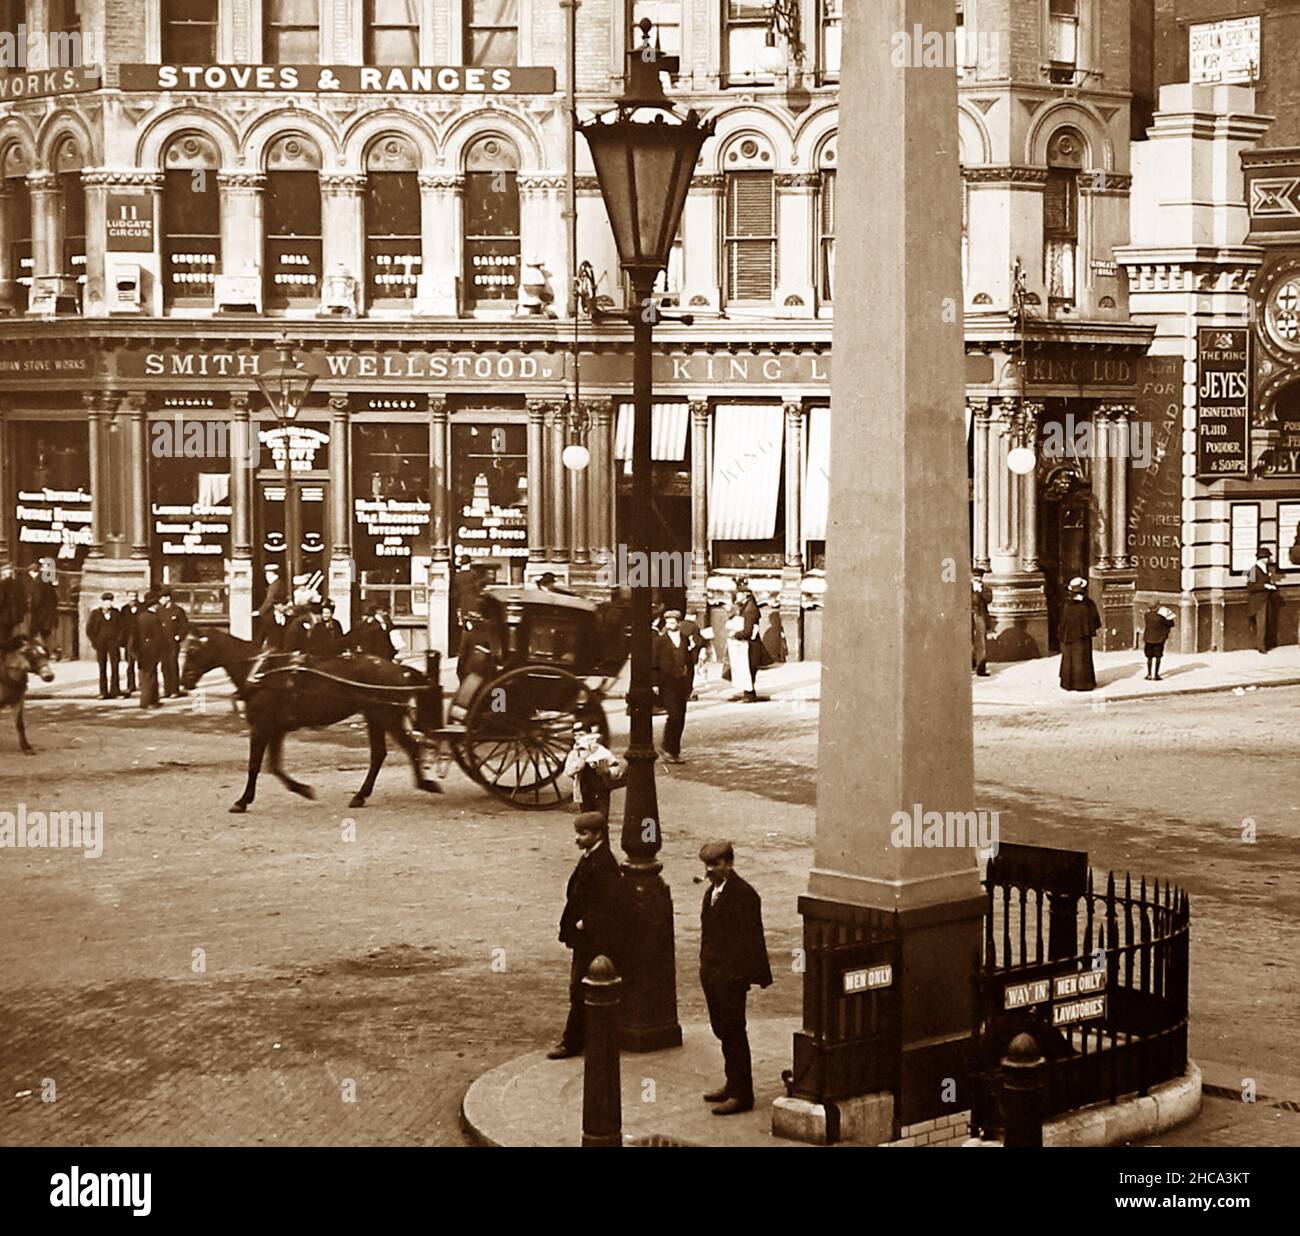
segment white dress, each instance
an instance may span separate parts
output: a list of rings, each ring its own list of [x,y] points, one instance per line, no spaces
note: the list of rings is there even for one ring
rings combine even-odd
[[[750,664],[749,641],[741,636],[745,622],[739,615],[735,615],[727,620],[728,639],[727,644],[728,663],[730,668],[732,687],[743,692],[752,692],[755,686]]]

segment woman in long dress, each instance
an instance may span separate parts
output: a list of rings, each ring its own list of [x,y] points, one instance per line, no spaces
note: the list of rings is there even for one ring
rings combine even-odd
[[[1094,602],[1086,596],[1087,582],[1079,576],[1068,582],[1069,599],[1062,609],[1059,630],[1059,641],[1061,650],[1060,683],[1063,690],[1090,691],[1096,687],[1092,650],[1092,639],[1101,627],[1100,615]]]
[[[772,661],[762,643],[760,628],[761,612],[752,592],[748,589],[747,581],[741,580],[726,628],[728,635],[727,653],[732,685],[740,691],[745,702],[757,702],[756,677],[758,670]]]

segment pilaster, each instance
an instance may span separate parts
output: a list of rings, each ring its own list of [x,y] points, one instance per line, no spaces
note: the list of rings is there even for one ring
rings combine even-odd
[[[692,543],[692,555],[688,591],[688,602],[699,615],[708,616],[707,581],[710,569],[707,513],[708,509],[708,452],[710,417],[710,405],[707,399],[690,400],[691,433]],[[707,621],[702,621],[701,626],[708,626]]]
[[[788,657],[794,661],[802,660],[802,584],[804,569],[802,550],[802,503],[804,406],[801,401],[789,401],[784,404],[785,424],[785,549],[781,583],[780,610]]]
[[[457,288],[463,266],[460,207],[464,176],[441,173],[420,173],[419,179],[422,207],[422,236],[423,270],[417,281],[417,294],[414,311],[418,315],[455,317],[458,312]]]

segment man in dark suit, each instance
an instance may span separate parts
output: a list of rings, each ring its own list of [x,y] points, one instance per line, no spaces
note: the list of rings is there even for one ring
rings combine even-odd
[[[123,657],[125,665],[126,681],[125,695],[131,695],[137,688],[138,644],[138,616],[142,609],[138,591],[128,592],[128,600],[119,610],[122,626],[121,632]]]
[[[308,651],[311,655],[321,657],[337,657],[342,655],[346,647],[346,639],[340,623],[334,618],[334,607],[328,600],[322,603],[320,617],[312,627],[308,642]]]
[[[153,591],[148,591],[143,599],[142,608],[137,617],[137,641],[140,677],[140,708],[161,708],[159,696],[158,668],[163,649],[164,637],[161,625],[156,611],[157,597]]]
[[[271,628],[276,625],[275,619],[276,607],[290,601],[288,583],[282,578],[280,567],[275,563],[268,563],[264,568],[266,586],[262,601],[254,616],[254,639],[263,644],[268,642],[267,637],[272,634]]]
[[[311,638],[315,623],[310,604],[301,604],[295,607],[286,627],[285,637],[283,647],[285,651],[303,654],[310,652]]]
[[[25,617],[26,597],[22,582],[16,576],[12,565],[7,563],[0,567],[0,644],[7,643],[11,638],[15,629],[21,626]]]
[[[375,656],[389,660],[395,660],[396,651],[392,641],[392,627],[385,610],[377,602],[367,606],[366,615],[349,634],[348,639],[349,645],[359,653]]]
[[[570,1010],[561,1041],[547,1053],[547,1059],[561,1059],[581,1054],[585,1043],[585,1007],[582,981],[595,957],[603,955],[618,964],[620,952],[620,869],[609,847],[607,819],[598,812],[584,812],[574,818],[576,844],[582,853],[568,882],[565,905],[559,928],[559,940],[572,950],[570,985]]]
[[[170,588],[164,587],[158,591],[157,618],[164,637],[160,655],[164,694],[167,698],[178,697],[187,693],[180,687],[179,668],[179,649],[189,631],[189,621],[185,610],[173,603]]]
[[[689,637],[681,628],[682,611],[671,609],[663,614],[664,630],[655,634],[652,650],[652,664],[659,698],[667,713],[661,754],[668,762],[678,764],[683,762],[680,749],[688,702],[691,694],[698,647],[692,648]]]
[[[701,924],[701,983],[707,1003],[712,1030],[721,1042],[725,1065],[726,1085],[703,1096],[707,1102],[720,1104],[712,1109],[715,1115],[728,1115],[751,1110],[754,1105],[751,1058],[746,1029],[747,990],[752,983],[764,988],[772,983],[761,917],[761,899],[755,890],[734,872],[734,848],[728,840],[706,843],[699,851],[710,886],[704,897]]]
[[[123,624],[121,615],[113,605],[113,593],[107,591],[101,595],[101,607],[91,612],[88,619],[86,633],[96,651],[99,671],[99,699],[116,699],[120,696],[119,667],[119,650],[123,640]]]
[[[1277,601],[1280,595],[1272,564],[1272,552],[1266,548],[1260,548],[1257,554],[1257,560],[1247,575],[1247,610],[1257,651],[1267,653],[1272,645],[1272,637],[1275,633]]]
[[[58,598],[56,586],[46,577],[41,563],[34,563],[29,567],[27,585],[28,633],[42,643],[47,643],[57,621]],[[50,565],[52,574],[53,560],[46,560]]]

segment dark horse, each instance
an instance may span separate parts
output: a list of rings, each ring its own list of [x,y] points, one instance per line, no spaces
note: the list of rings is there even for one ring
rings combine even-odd
[[[220,631],[189,639],[180,683],[191,691],[203,674],[220,665],[240,687],[250,731],[248,779],[243,793],[229,811],[242,814],[253,801],[264,754],[270,751],[271,771],[291,792],[310,799],[315,798],[311,787],[286,775],[281,763],[284,734],[294,730],[329,726],[359,712],[365,719],[369,738],[370,766],[364,783],[348,804],[354,808],[365,806],[387,754],[386,735],[391,736],[410,758],[417,787],[428,792],[442,792],[437,783],[423,777],[418,744],[406,726],[410,700],[431,689],[426,679],[415,671],[373,656],[319,658],[298,662],[286,655],[272,655],[252,682],[247,677],[255,655],[252,644]]]
[[[15,709],[15,726],[22,752],[28,755],[35,755],[35,750],[28,742],[25,729],[24,707],[29,673],[35,673],[45,682],[53,681],[55,675],[50,667],[48,652],[40,642],[31,638],[21,637],[10,641],[0,653],[0,708],[12,705]]]

